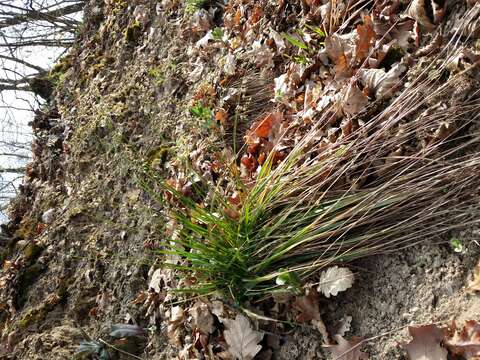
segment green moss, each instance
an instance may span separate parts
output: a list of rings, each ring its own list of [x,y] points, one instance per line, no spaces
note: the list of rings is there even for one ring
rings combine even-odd
[[[153,169],[160,168],[164,165],[166,161],[169,154],[169,148],[163,146],[161,147],[153,150],[149,152],[147,160],[149,167]]]
[[[124,37],[127,43],[133,43],[137,41],[141,34],[141,25],[138,21],[134,21],[133,24],[128,27],[127,28],[124,33]]]
[[[165,79],[165,75],[163,70],[159,67],[157,67],[150,69],[148,72],[149,77],[151,77],[154,81],[157,86],[161,86],[164,83]]]
[[[90,77],[92,78],[96,76],[99,72],[105,69],[109,65],[114,63],[115,61],[115,59],[114,58],[110,56],[106,56],[101,59],[101,61],[93,65],[90,69]]]
[[[22,219],[22,220],[19,227],[18,228],[14,233],[13,237],[18,240],[21,239],[27,239],[31,238],[36,235],[36,230],[38,222],[34,219],[27,217],[26,217]]]
[[[35,262],[38,258],[44,249],[44,247],[36,244],[34,243],[29,243],[23,250],[23,254],[25,263],[27,264],[31,264]]]
[[[44,302],[40,305],[34,308],[29,309],[22,317],[17,323],[18,327],[22,329],[25,329],[34,324],[40,323],[44,321],[47,314],[50,312],[60,303],[61,299],[55,293]]]

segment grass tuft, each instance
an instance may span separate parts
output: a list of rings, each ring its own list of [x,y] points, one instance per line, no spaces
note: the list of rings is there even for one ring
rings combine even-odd
[[[158,186],[176,200],[176,206],[171,207],[171,215],[179,229],[161,252],[181,260],[167,265],[187,274],[191,286],[181,290],[202,295],[217,293],[241,302],[298,287],[301,282],[311,281],[320,270],[330,265],[349,262],[356,259],[415,245],[421,241],[478,222],[478,197],[480,162],[480,134],[478,128],[480,97],[477,90],[448,109],[425,112],[435,100],[449,95],[461,76],[476,70],[474,65],[441,83],[438,79],[427,76],[433,67],[427,67],[391,103],[361,126],[326,147],[318,143],[327,125],[335,118],[335,111],[325,110],[309,131],[299,140],[280,164],[272,164],[275,150],[289,135],[288,128],[278,140],[253,184],[243,183],[239,177],[234,179],[240,193],[245,194],[238,205],[232,205],[219,188],[199,197],[208,201],[196,202],[164,181],[159,181]],[[438,68],[438,60],[449,58],[455,50],[455,38],[432,61]],[[447,134],[435,136],[433,129],[440,129],[443,124],[452,124]],[[419,134],[432,134],[430,142],[418,147]],[[165,203],[165,198],[157,194],[155,198]]]

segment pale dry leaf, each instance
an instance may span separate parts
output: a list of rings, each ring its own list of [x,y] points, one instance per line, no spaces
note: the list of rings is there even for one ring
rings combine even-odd
[[[358,74],[359,78],[367,88],[370,91],[374,93],[377,99],[382,99],[390,97],[392,94],[392,90],[397,87],[401,84],[400,76],[406,71],[406,67],[404,65],[396,63],[387,73],[382,69],[359,69]]]
[[[466,291],[470,293],[474,293],[478,291],[480,291],[480,259],[479,261],[473,270],[473,278],[468,284]]]
[[[350,115],[354,115],[361,111],[365,108],[368,103],[368,97],[354,84],[348,85],[348,87],[342,100],[340,104],[344,113]]]
[[[336,335],[345,336],[345,334],[351,330],[351,326],[352,318],[351,316],[344,316],[339,322],[336,331]]]
[[[240,314],[233,320],[224,319],[224,324],[228,327],[224,332],[224,337],[226,342],[229,346],[228,350],[235,359],[242,360],[251,360],[262,348],[262,346],[257,344],[263,339],[263,333],[253,329],[248,318]]]
[[[404,344],[410,360],[447,360],[447,351],[441,347],[441,342],[443,339],[443,331],[433,324],[431,325],[427,325],[416,327],[409,327],[409,332],[413,339],[408,344]]]
[[[149,285],[149,289],[151,289],[155,291],[156,293],[160,293],[163,276],[162,269],[157,269],[153,272]]]
[[[213,314],[220,318],[224,317],[225,310],[224,307],[223,302],[222,302],[218,300],[214,300],[213,302],[212,300],[212,310],[211,310]]]
[[[189,309],[189,313],[192,317],[192,323],[193,327],[202,333],[206,335],[213,333],[215,329],[214,323],[214,319],[207,304],[198,301]]]
[[[451,333],[444,339],[444,343],[449,352],[467,360],[478,360],[480,357],[480,325],[477,321],[471,320],[466,322],[463,328],[458,332],[454,322],[452,325]]]
[[[330,351],[334,360],[368,360],[368,355],[360,350],[360,343],[362,342],[362,338],[358,337],[353,337],[352,339],[348,340],[339,335],[334,336],[337,343],[336,345],[332,345],[324,346],[328,351]]]
[[[333,266],[322,272],[319,283],[318,290],[324,294],[328,299],[331,295],[336,296],[338,293],[346,290],[352,286],[354,281],[354,274],[347,268],[340,268],[337,266]]]

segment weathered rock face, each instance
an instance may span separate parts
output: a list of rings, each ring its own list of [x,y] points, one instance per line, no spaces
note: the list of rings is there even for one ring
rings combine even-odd
[[[32,125],[36,136],[33,146],[34,161],[29,165],[21,193],[12,206],[12,222],[0,237],[0,259],[4,263],[0,275],[0,359],[70,359],[81,341],[106,339],[113,324],[132,323],[151,330],[146,344],[127,344],[128,351],[146,359],[172,359],[179,351],[166,340],[164,308],[160,305],[172,280],[155,272],[157,257],[151,250],[159,248],[171,228],[161,206],[154,199],[156,187],[142,187],[141,169],[147,165],[166,178],[188,172],[187,161],[212,182],[217,182],[222,171],[218,158],[230,158],[242,139],[219,111],[214,115],[224,128],[208,123],[202,113],[216,106],[233,109],[240,103],[245,120],[238,132],[244,131],[262,114],[271,110],[274,82],[280,83],[282,71],[287,72],[286,60],[270,49],[288,45],[274,34],[272,39],[255,45],[256,22],[250,21],[251,27],[245,36],[232,36],[226,47],[216,46],[206,35],[227,20],[234,23],[231,28],[240,28],[239,20],[223,18],[223,7],[205,4],[205,9],[186,14],[185,5],[176,1],[132,0],[90,1],[85,11],[85,21],[76,44],[62,64],[54,100],[37,115]],[[468,316],[467,308],[478,306],[478,302],[464,297],[460,287],[473,261],[474,250],[464,255],[454,254],[446,248],[429,245],[419,248],[424,256],[420,262],[414,252],[357,263],[358,268],[367,269],[355,290],[336,301],[321,303],[331,324],[345,315],[353,316],[353,333],[364,336],[376,335],[415,321],[430,321],[437,317]],[[272,349],[279,359],[323,357],[318,334],[313,329],[305,329],[283,336]],[[264,10],[279,32],[299,25],[295,11],[308,17],[307,1],[296,4],[265,2]],[[399,358],[395,343],[400,337],[391,337],[385,344],[371,345],[370,352],[383,360]],[[458,98],[478,90],[478,73],[471,78],[458,78],[466,86],[451,97]],[[192,329],[186,327],[175,345],[192,347]],[[236,59],[228,55],[242,40],[252,45]],[[311,68],[302,69],[298,85],[318,69]],[[383,90],[373,87],[371,96],[384,97]],[[111,358],[122,358],[123,354],[109,349]],[[422,60],[415,64],[412,71],[422,72]],[[354,114],[363,102],[344,110]],[[473,230],[464,237],[474,240],[479,235]],[[261,16],[255,4],[252,17]],[[301,65],[291,63],[290,74]],[[204,100],[204,108],[196,107],[199,99]],[[451,313],[452,303],[458,308],[458,314]],[[116,348],[125,345],[108,339]],[[235,63],[241,65],[235,78]],[[412,291],[419,296],[410,300]],[[188,192],[188,183],[180,188]],[[209,51],[201,51],[210,43]]]

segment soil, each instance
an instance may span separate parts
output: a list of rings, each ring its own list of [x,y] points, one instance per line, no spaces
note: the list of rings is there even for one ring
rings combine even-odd
[[[195,51],[195,44],[206,32],[191,25],[190,16],[184,16],[184,6],[176,1],[135,0],[127,1],[112,0],[99,2],[92,0],[85,9],[85,21],[75,46],[57,69],[55,98],[38,114],[33,124],[36,139],[33,145],[34,161],[29,165],[20,195],[11,206],[11,222],[2,228],[0,260],[4,263],[0,273],[0,359],[71,359],[82,340],[106,340],[113,324],[136,324],[148,330],[147,343],[128,351],[143,359],[186,359],[180,355],[184,345],[194,341],[188,317],[184,319],[185,327],[179,330],[182,344],[175,344],[168,329],[171,306],[168,290],[178,285],[179,279],[166,278],[156,292],[151,282],[154,271],[160,266],[160,256],[152,251],[159,248],[172,230],[163,208],[154,197],[159,190],[139,177],[145,165],[153,167],[164,177],[188,173],[187,163],[194,163],[205,177],[213,177],[210,167],[216,160],[213,153],[232,156],[231,146],[216,151],[226,132],[214,130],[189,112],[198,93],[208,97],[211,84],[218,80],[221,54],[206,56]],[[407,358],[401,343],[409,340],[407,326],[437,322],[444,324],[454,319],[460,323],[468,319],[480,320],[480,297],[465,293],[465,287],[480,252],[480,231],[476,228],[461,233],[448,234],[393,253],[374,256],[348,264],[356,275],[354,287],[336,297],[321,300],[320,309],[327,329],[333,331],[341,318],[352,316],[351,330],[344,336],[360,336],[367,340],[362,348],[373,359],[391,360]],[[330,359],[322,345],[321,335],[310,325],[300,325],[280,335],[280,344],[271,347],[273,354],[261,353],[267,359]],[[448,241],[453,237],[459,238],[466,250],[462,253],[454,252]],[[275,70],[266,75],[257,70],[248,72],[249,77],[274,78]],[[253,104],[246,112],[261,112],[272,105],[267,103],[260,109]],[[115,359],[132,358],[120,353],[115,353]],[[272,92],[260,81],[263,90]],[[251,100],[257,94],[251,89]]]
[[[447,245],[426,243],[409,248],[397,253],[367,258],[353,264],[357,270],[355,286],[331,300],[322,303],[323,319],[327,326],[333,327],[345,316],[352,316],[350,335],[360,336],[366,340],[362,349],[373,359],[408,359],[401,345],[409,342],[408,327],[434,323],[449,324],[453,320],[460,324],[468,320],[478,320],[480,308],[480,297],[465,292],[465,285],[471,277],[471,270],[477,261],[480,249],[477,244],[480,235],[477,230],[462,237],[468,245],[468,251],[462,254],[456,253]],[[288,338],[279,353],[279,359],[319,359],[328,358],[320,348],[318,332],[307,327]]]

